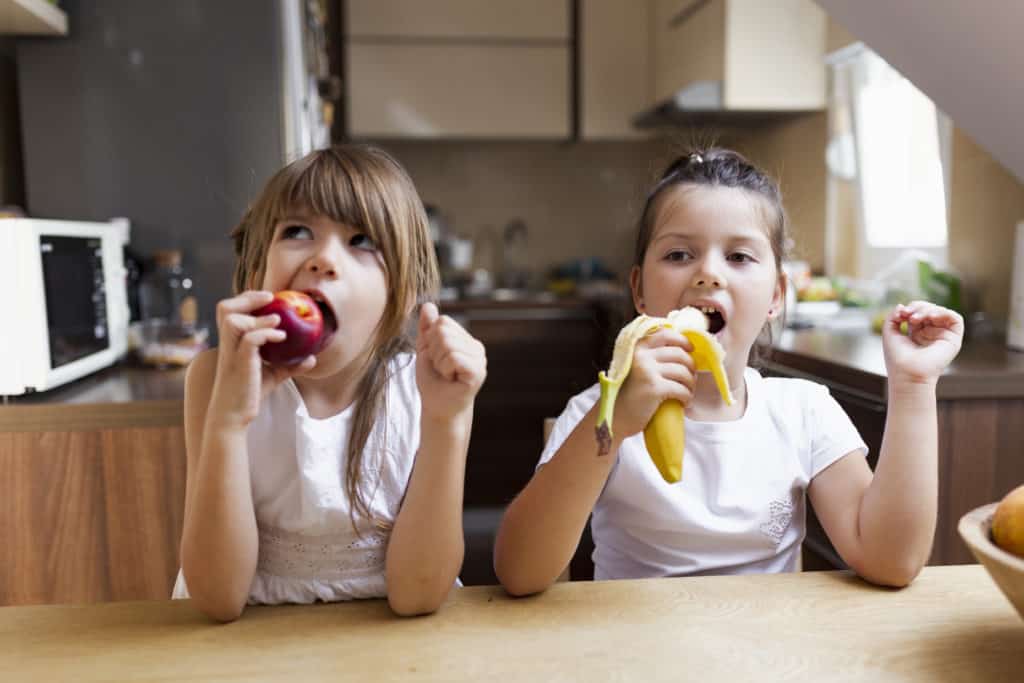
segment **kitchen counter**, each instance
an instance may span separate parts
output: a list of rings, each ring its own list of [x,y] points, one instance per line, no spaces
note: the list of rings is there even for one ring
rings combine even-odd
[[[776,364],[812,377],[826,376],[849,391],[886,401],[886,375],[881,336],[866,330],[841,331],[814,328],[806,330],[784,330],[775,344],[766,367],[770,370]],[[940,379],[937,388],[937,399],[1004,398],[1024,398],[1024,353],[1007,349],[1003,339],[966,340],[957,357]]]
[[[86,429],[109,429],[123,427],[145,427],[178,426],[182,425],[185,368],[161,370],[120,363],[68,384],[48,391],[11,398],[0,407],[0,432],[67,431]]]
[[[13,398],[0,407],[0,530],[5,556],[0,561],[0,604],[34,604],[156,598],[168,596],[177,569],[185,486],[185,450],[183,420],[184,369],[159,370],[119,364],[50,391]]]
[[[512,600],[494,585],[456,589],[437,615],[406,620],[392,616],[383,600],[298,606],[250,607],[237,623],[216,626],[198,614],[189,601],[129,602],[87,606],[0,607],[0,669],[11,680],[335,681],[339,680],[504,681],[583,680],[677,681],[692,678],[707,682],[749,680],[780,681],[1019,681],[1024,643],[1024,624],[980,565],[928,567],[909,588],[898,591],[873,587],[845,572],[559,583],[537,597]]]

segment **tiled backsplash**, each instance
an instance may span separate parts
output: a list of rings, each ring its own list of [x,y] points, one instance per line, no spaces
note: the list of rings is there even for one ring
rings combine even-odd
[[[491,269],[501,265],[490,244],[500,239],[503,227],[513,218],[523,218],[529,230],[528,258],[532,267],[539,272],[566,260],[595,256],[624,277],[632,263],[634,227],[645,194],[669,160],[683,148],[678,142],[662,139],[627,142],[442,142],[378,141],[407,167],[424,201],[439,206],[455,231],[476,241],[475,266]],[[824,126],[815,116],[804,123],[781,127],[779,132],[762,131],[719,137],[720,144],[734,146],[773,173],[780,173],[799,253],[809,256],[813,265],[820,265],[824,216],[823,177]],[[791,144],[793,135],[805,141],[809,130],[823,138],[816,144]],[[820,152],[810,164],[807,148],[816,146]],[[820,180],[820,193],[813,179]]]
[[[382,141],[377,143],[395,155],[409,171],[424,201],[438,206],[454,231],[475,241],[474,266],[490,269],[500,269],[500,256],[497,252],[504,226],[515,217],[524,220],[528,230],[528,264],[541,273],[554,264],[581,257],[596,256],[614,270],[623,274],[631,264],[633,228],[644,192],[671,154],[671,148],[661,140],[634,142],[437,142]]]

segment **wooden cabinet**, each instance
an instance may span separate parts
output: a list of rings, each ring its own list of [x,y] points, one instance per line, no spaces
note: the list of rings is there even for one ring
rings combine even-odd
[[[654,68],[653,103],[668,100],[684,89],[693,102],[717,100],[717,104],[705,104],[696,108],[710,109],[762,111],[818,110],[825,107],[825,67],[824,62],[827,22],[826,14],[811,0],[653,0],[652,37],[654,48]]]
[[[585,139],[628,139],[648,135],[634,127],[631,119],[650,104],[652,87],[651,53],[649,40],[651,16],[651,0],[581,0],[579,22],[579,80],[580,136]]]
[[[0,605],[168,599],[176,576],[184,507],[186,461],[182,402],[184,370],[161,371],[115,366],[51,391],[24,396],[0,409]]]
[[[532,475],[543,446],[544,418],[559,416],[570,397],[596,382],[605,337],[605,315],[599,307],[582,303],[578,306],[552,307],[502,307],[474,306],[450,313],[485,345],[488,358],[488,377],[476,399],[473,427],[468,459],[465,492],[466,505],[504,506],[523,488]]]
[[[571,43],[568,1],[531,0],[525,3],[461,0],[425,3],[408,0],[352,0],[346,4],[346,67],[348,132],[355,138],[509,138],[567,139],[572,130]]]
[[[347,29],[349,37],[363,40],[412,38],[481,39],[510,39],[565,40],[569,33],[569,4],[563,0],[519,0],[512,2],[504,0],[414,0],[347,0]]]
[[[466,554],[460,578],[467,584],[496,584],[493,568],[493,544],[497,526],[506,505],[518,494],[531,478],[544,445],[544,419],[560,415],[569,399],[596,381],[598,371],[607,364],[606,353],[609,325],[617,324],[606,307],[584,302],[558,304],[513,306],[477,303],[449,305],[444,312],[458,320],[485,345],[488,358],[488,376],[476,399],[473,427],[466,466],[465,493],[465,514]],[[588,527],[572,565],[572,578],[592,578],[593,570],[589,555],[593,548]]]
[[[167,599],[178,568],[178,549],[183,519],[186,460],[182,426],[98,429],[61,431],[57,421],[49,431],[0,432],[0,531],[4,556],[0,564],[0,605]]]
[[[570,132],[570,67],[568,50],[563,46],[536,45],[400,44],[376,44],[350,43],[348,52],[349,86],[349,131],[355,137],[411,138],[567,138]]]

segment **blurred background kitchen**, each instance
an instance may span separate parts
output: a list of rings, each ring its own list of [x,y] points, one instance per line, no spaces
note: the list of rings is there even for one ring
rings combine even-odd
[[[130,362],[59,389],[11,399],[16,406],[179,400],[181,364],[213,339],[213,304],[229,294],[234,255],[227,235],[263,182],[284,163],[329,142],[370,141],[390,150],[409,170],[425,202],[444,278],[443,307],[487,344],[491,373],[479,400],[467,474],[467,583],[492,582],[489,549],[498,514],[529,477],[542,445],[544,418],[559,414],[568,397],[591,383],[607,361],[608,341],[630,313],[626,291],[634,225],[646,189],[683,144],[714,143],[736,148],[779,178],[790,220],[793,253],[786,265],[795,286],[765,371],[814,378],[830,385],[876,452],[885,411],[884,368],[873,324],[894,303],[922,296],[958,308],[968,320],[969,346],[939,388],[946,407],[944,468],[956,472],[959,445],[979,418],[993,429],[992,454],[974,499],[944,488],[947,524],[974,505],[993,500],[1015,465],[1003,454],[1024,414],[1024,355],[1007,347],[1024,347],[1024,171],[1024,145],[1014,129],[1024,106],[1014,67],[1023,55],[1010,28],[1024,23],[1024,9],[995,1],[967,11],[954,2],[857,3],[823,0],[237,0],[175,2],[0,0],[0,210],[7,215],[78,221],[127,220],[131,228],[125,263],[136,349],[146,350],[146,282],[170,289],[181,333],[147,359],[170,379],[159,385]],[[154,559],[156,573],[175,566],[177,512],[159,528],[172,548]],[[174,407],[163,427],[173,438],[160,467],[181,478]],[[935,562],[968,561],[949,530],[937,543]],[[833,567],[839,561],[824,539],[812,544],[817,561]],[[574,577],[587,574],[586,539],[573,565]],[[172,510],[179,490],[164,490]]]

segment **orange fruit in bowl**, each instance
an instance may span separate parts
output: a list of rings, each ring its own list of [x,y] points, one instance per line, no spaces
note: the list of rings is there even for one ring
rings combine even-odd
[[[1024,485],[1021,485],[1007,494],[996,507],[993,518],[991,531],[993,540],[997,546],[1017,556],[1024,558]]]

